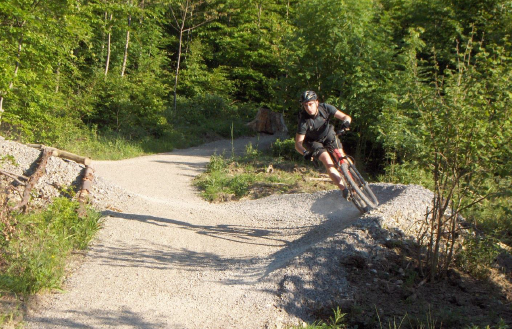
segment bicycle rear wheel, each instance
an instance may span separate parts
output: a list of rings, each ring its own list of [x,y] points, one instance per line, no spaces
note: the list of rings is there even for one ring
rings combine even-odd
[[[353,202],[359,210],[365,212],[378,206],[378,201],[376,197],[366,181],[362,177],[355,167],[355,166],[350,163],[344,162],[341,165],[341,170],[347,181],[353,191]]]

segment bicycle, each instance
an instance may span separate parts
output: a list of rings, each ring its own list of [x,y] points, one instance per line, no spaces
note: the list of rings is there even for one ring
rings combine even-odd
[[[343,150],[342,145],[337,145],[337,149],[328,151],[341,177],[344,184],[349,191],[347,198],[348,201],[352,201],[356,207],[363,213],[377,207],[379,203],[375,195],[365,180],[356,168],[354,159],[346,154]],[[336,133],[337,137],[343,135],[349,128],[343,128]]]

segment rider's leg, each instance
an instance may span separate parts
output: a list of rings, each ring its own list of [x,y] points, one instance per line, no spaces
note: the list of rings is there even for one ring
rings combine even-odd
[[[318,158],[324,165],[332,181],[337,185],[339,189],[343,191],[345,188],[342,181],[341,177],[332,160],[328,152],[324,150],[318,157]]]

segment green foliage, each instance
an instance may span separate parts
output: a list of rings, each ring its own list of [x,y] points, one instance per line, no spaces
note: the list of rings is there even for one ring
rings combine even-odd
[[[206,94],[196,96],[192,98],[184,98],[178,97],[178,110],[176,114],[171,114],[168,119],[173,125],[176,130],[183,131],[191,140],[190,146],[192,145],[221,138],[239,137],[244,135],[248,135],[252,133],[246,125],[249,120],[251,113],[245,108],[241,109],[229,103],[228,99],[216,95]]]
[[[488,277],[490,267],[494,262],[500,251],[497,240],[491,237],[480,236],[468,237],[464,242],[462,251],[457,256],[456,262],[458,266],[469,273],[473,276],[480,279],[484,279]]]
[[[379,176],[377,181],[386,182],[406,184],[418,184],[426,187],[432,189],[434,184],[431,176],[429,172],[422,167],[415,161],[405,161],[401,163],[397,163],[393,161],[385,168],[385,174]]]
[[[273,157],[281,157],[286,160],[294,160],[296,161],[302,158],[300,154],[295,150],[295,142],[294,138],[290,138],[285,140],[277,139],[272,145],[271,149]]]
[[[264,1],[226,1],[224,6],[220,11],[220,17],[200,32],[200,36],[204,41],[204,49],[210,50],[202,53],[202,57],[211,69],[220,70],[231,82],[232,89],[228,94],[243,102],[253,102],[258,103],[269,102],[274,94],[273,89],[273,83],[281,74],[279,64],[280,48],[283,37],[290,28],[286,18],[296,0],[286,2],[282,1]]]
[[[110,75],[104,79],[97,76],[97,89],[95,92],[95,103],[91,105],[96,109],[86,117],[86,123],[100,127],[104,130],[111,130],[119,132],[126,136],[133,138],[140,138],[146,136],[151,136],[160,137],[164,132],[168,124],[164,116],[165,108],[163,100],[165,95],[165,85],[158,82],[152,74],[141,73],[123,77],[115,75]]]
[[[210,159],[210,161],[207,165],[207,173],[222,172],[226,172],[227,170],[228,160],[226,159],[221,155],[212,155]]]
[[[194,39],[190,44],[189,51],[184,64],[186,67],[181,74],[181,82],[178,89],[179,95],[183,95],[190,99],[196,97],[207,94],[207,96],[216,95],[220,97],[231,97],[235,88],[235,82],[229,78],[229,68],[222,65],[212,68],[208,67],[205,61],[204,57],[211,52],[211,49],[203,49],[205,48],[200,39]]]
[[[437,63],[432,66],[417,60],[417,50],[424,46],[419,38],[422,31],[410,30],[409,49],[405,56],[408,62],[406,69],[399,76],[399,84],[403,84],[404,95],[399,101],[395,100],[386,107],[380,121],[383,143],[391,160],[414,165],[431,175],[431,188],[434,192],[434,199],[431,211],[432,229],[427,233],[431,238],[427,258],[430,262],[428,271],[432,274],[442,269],[446,270],[453,256],[450,247],[441,248],[441,232],[451,231],[452,237],[445,243],[452,247],[457,214],[486,198],[503,185],[498,182],[503,178],[502,173],[510,173],[510,165],[494,159],[509,158],[509,151],[504,147],[512,131],[510,106],[512,93],[508,92],[512,76],[510,69],[510,58],[497,47],[490,51],[480,42],[473,41],[474,34],[465,39],[464,48],[456,48],[457,54],[451,67],[445,68],[442,76]],[[442,218],[450,206],[453,214],[448,222]],[[505,91],[498,98],[495,90]],[[394,170],[396,165],[392,162],[389,170]],[[485,77],[493,77],[490,81]],[[446,253],[442,258],[440,253]]]
[[[207,167],[207,171],[196,178],[194,184],[201,189],[203,198],[209,201],[227,201],[244,197],[257,198],[267,196],[274,193],[310,192],[335,188],[330,182],[320,183],[308,183],[304,176],[319,177],[319,170],[305,167],[299,169],[296,162],[273,157],[258,151],[249,145],[244,156],[228,158],[222,155],[213,155]]]
[[[183,98],[179,99],[177,116],[182,120],[184,124],[189,124],[193,123],[199,125],[212,118],[228,118],[233,117],[236,112],[236,107],[231,106],[229,103],[229,99],[213,94],[203,94],[205,95],[200,95],[190,98]]]
[[[328,321],[327,322],[321,321],[319,321],[313,324],[305,326],[305,328],[303,325],[303,328],[312,329],[338,329],[347,328],[347,325],[343,323],[345,319],[346,313],[342,313],[340,308],[339,307],[334,310],[334,315],[330,317]]]
[[[491,236],[508,245],[512,245],[512,197],[509,191],[504,193],[495,195],[465,212],[465,216],[469,221],[477,224],[479,229],[482,230]],[[506,179],[501,182],[506,185],[510,186],[510,181]]]
[[[246,173],[234,175],[229,174],[228,169],[228,165],[232,165],[223,156],[217,155],[213,155],[210,160],[210,162],[207,166],[207,175],[204,175],[196,181],[196,185],[203,190],[202,196],[209,201],[213,201],[218,199],[220,194],[225,195],[234,195],[237,199],[247,195],[249,186],[255,181],[255,176],[249,173]]]
[[[17,215],[14,220],[16,221],[16,230],[12,235],[4,234],[0,237],[1,255],[5,262],[1,268],[0,279],[0,291],[4,292],[25,293],[34,293],[44,289],[50,289],[59,288],[63,277],[66,258],[73,249],[85,249],[99,227],[98,221],[101,215],[88,207],[86,217],[79,217],[77,213],[79,206],[78,202],[69,200],[65,198],[56,198],[47,210],[24,215]],[[2,222],[1,231],[7,223]]]
[[[55,145],[59,148],[77,154],[89,157],[96,160],[116,160],[134,157],[143,155],[150,151],[157,152],[158,148],[144,148],[144,139],[140,140],[127,140],[122,134],[109,131],[104,132],[100,135],[98,132],[94,131],[81,131],[77,134],[73,136],[63,135]],[[172,147],[168,149],[161,149],[162,152],[172,150]],[[151,139],[152,142],[157,142],[158,140]]]

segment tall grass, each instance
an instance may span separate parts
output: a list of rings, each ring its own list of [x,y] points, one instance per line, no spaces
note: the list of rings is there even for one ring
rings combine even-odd
[[[341,312],[340,308],[335,308],[333,316],[330,317],[328,321],[324,322],[325,321],[319,321],[309,325],[303,326],[303,328],[310,329],[342,329],[347,328],[347,324],[344,323],[346,314]]]
[[[9,218],[3,218],[0,224],[0,242],[2,262],[0,264],[0,293],[31,294],[46,289],[59,289],[62,282],[67,258],[73,250],[85,249],[99,227],[100,214],[89,207],[85,216],[81,218],[77,213],[80,203],[61,197],[55,199],[48,209],[27,214],[19,214]]]
[[[253,198],[258,198],[278,193],[305,193],[336,188],[329,179],[317,179],[322,175],[323,167],[317,168],[301,159],[299,162],[279,156],[273,156],[276,150],[270,150],[271,154],[260,152],[249,143],[243,156],[237,156],[213,155],[210,159],[206,172],[197,177],[193,183],[202,190],[202,197],[211,202],[218,201],[234,200],[246,197]]]

